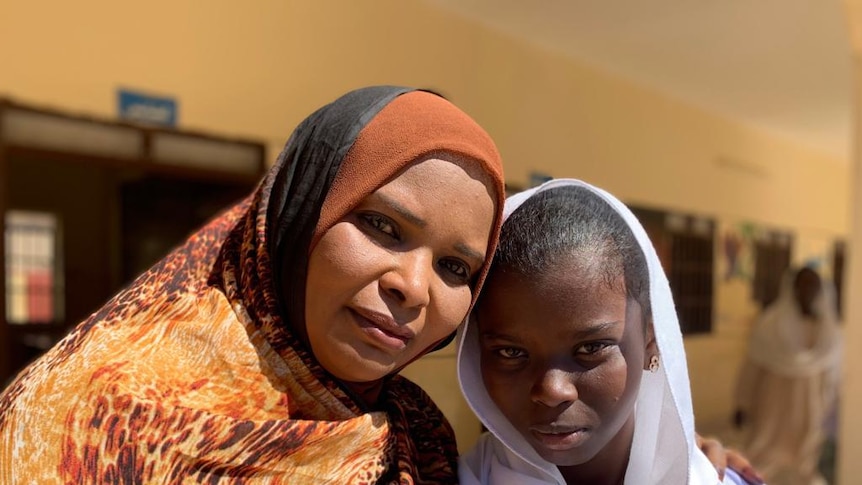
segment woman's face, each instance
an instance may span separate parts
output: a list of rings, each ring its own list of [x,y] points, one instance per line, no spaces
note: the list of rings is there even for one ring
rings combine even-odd
[[[460,164],[438,159],[429,159],[410,166],[394,179],[367,197],[322,236],[310,254],[306,302],[306,327],[312,351],[322,366],[339,379],[354,382],[374,381],[399,369],[455,330],[465,317],[472,300],[472,288],[484,262],[495,213],[495,201],[487,178],[474,164]]]
[[[598,264],[579,264],[578,258],[564,258],[544,274],[530,278],[511,272],[495,272],[487,282],[477,310],[483,380],[490,396],[504,415],[544,459],[560,466],[574,466],[586,463],[614,463],[629,450],[634,408],[644,366],[653,343],[645,334],[640,306],[626,297],[622,276],[610,286]]]

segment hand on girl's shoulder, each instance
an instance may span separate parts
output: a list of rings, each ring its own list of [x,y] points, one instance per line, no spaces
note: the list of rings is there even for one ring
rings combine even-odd
[[[724,480],[722,481],[722,485],[767,485],[763,482],[753,482],[749,481],[744,478],[737,472],[731,468],[727,468],[725,472]]]

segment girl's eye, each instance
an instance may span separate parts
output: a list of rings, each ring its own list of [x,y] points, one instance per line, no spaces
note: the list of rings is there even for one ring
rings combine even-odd
[[[505,359],[516,359],[525,357],[526,355],[524,351],[516,348],[508,347],[504,347],[506,348],[501,348],[496,351],[499,356]]]
[[[601,342],[591,342],[581,345],[576,351],[577,354],[588,355],[596,354],[597,353],[609,346],[609,344]]]
[[[375,230],[386,235],[397,239],[399,235],[395,226],[388,218],[375,214],[362,214],[361,217],[366,224]]]
[[[464,263],[457,260],[445,259],[440,262],[441,267],[464,283],[469,282],[471,276],[469,267]]]

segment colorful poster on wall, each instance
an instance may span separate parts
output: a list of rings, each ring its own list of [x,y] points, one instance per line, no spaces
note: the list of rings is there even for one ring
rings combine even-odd
[[[719,266],[722,280],[727,281],[738,279],[749,281],[753,280],[755,264],[755,239],[757,230],[753,224],[744,222],[723,224],[720,235],[719,246]]]

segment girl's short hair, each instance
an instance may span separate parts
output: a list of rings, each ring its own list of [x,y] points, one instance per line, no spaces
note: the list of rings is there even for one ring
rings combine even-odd
[[[627,297],[639,302],[646,322],[650,320],[649,288],[649,274],[644,254],[629,226],[618,212],[597,194],[583,187],[571,186],[559,186],[541,192],[529,198],[507,219],[502,228],[499,246],[495,254],[489,278],[497,271],[514,272],[528,277],[543,274],[563,257],[576,257],[597,270],[592,273],[603,278],[605,283],[614,289],[622,276],[626,288],[615,288],[625,292]]]

